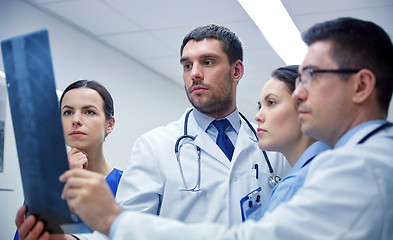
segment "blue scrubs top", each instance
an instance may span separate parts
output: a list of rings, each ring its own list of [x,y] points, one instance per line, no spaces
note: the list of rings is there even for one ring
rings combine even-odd
[[[114,196],[116,196],[118,185],[120,180],[123,173],[124,172],[118,169],[114,168],[107,176],[106,178],[106,182],[107,182]]]

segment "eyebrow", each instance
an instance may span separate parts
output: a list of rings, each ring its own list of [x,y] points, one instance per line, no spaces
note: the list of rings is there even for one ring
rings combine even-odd
[[[202,59],[211,58],[216,58],[216,59],[220,58],[220,55],[212,53],[209,53],[207,54],[202,55],[198,58]],[[186,57],[183,57],[180,59],[180,63],[182,63],[189,60],[191,58]]]
[[[68,108],[73,109],[75,109],[73,107],[68,105],[64,105],[62,109]]]
[[[272,97],[270,96],[280,97],[278,95],[271,93],[270,93],[266,95],[264,99],[265,101],[269,99],[268,98]]]
[[[299,67],[299,73],[304,71],[308,69],[313,69],[318,67],[314,65],[308,65],[306,66],[302,68],[301,67],[301,72]]]
[[[190,59],[186,57],[182,57],[180,60],[180,63],[182,63],[189,60]]]
[[[280,97],[278,95],[271,93],[269,93],[269,94],[265,96],[263,100],[266,101],[267,101],[270,96]],[[262,106],[261,101],[259,101],[257,102],[258,106],[261,106],[261,104]]]
[[[85,105],[87,106],[83,106],[82,109],[86,109],[93,108],[98,110],[98,108],[94,105]],[[72,109],[73,109],[75,108],[69,105],[65,105],[64,104],[63,109],[67,108]]]

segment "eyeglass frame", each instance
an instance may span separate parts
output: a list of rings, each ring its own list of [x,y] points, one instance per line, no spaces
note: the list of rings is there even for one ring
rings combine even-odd
[[[304,87],[305,87],[311,84],[312,81],[315,73],[327,73],[346,74],[353,74],[357,73],[362,69],[320,69],[304,68],[302,74],[299,74],[299,75],[296,79],[295,84],[296,88],[301,82]],[[306,81],[301,78],[301,75],[302,75],[306,72],[308,72],[309,77],[309,81]]]

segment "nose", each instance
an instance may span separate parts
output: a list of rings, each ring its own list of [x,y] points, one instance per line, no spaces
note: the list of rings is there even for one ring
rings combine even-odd
[[[72,123],[73,126],[79,127],[83,125],[81,119],[80,115],[79,113],[75,113],[73,116]]]
[[[263,109],[262,106],[256,114],[254,120],[255,118],[255,121],[263,123],[265,120],[265,116],[263,112]]]
[[[203,72],[203,67],[200,65],[202,64],[194,63],[192,68],[191,71],[191,76],[192,80],[195,80],[199,81],[197,80],[203,80],[204,77]]]
[[[306,101],[308,94],[308,93],[306,89],[301,82],[300,84],[298,84],[292,94],[292,98],[294,101],[294,102],[298,104],[302,102]]]

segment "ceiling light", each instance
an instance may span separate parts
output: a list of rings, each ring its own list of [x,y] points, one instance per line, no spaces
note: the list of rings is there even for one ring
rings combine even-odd
[[[238,0],[238,1],[263,34],[271,46],[286,64],[301,64],[307,51],[307,47],[301,39],[301,36],[297,28],[280,0]]]

